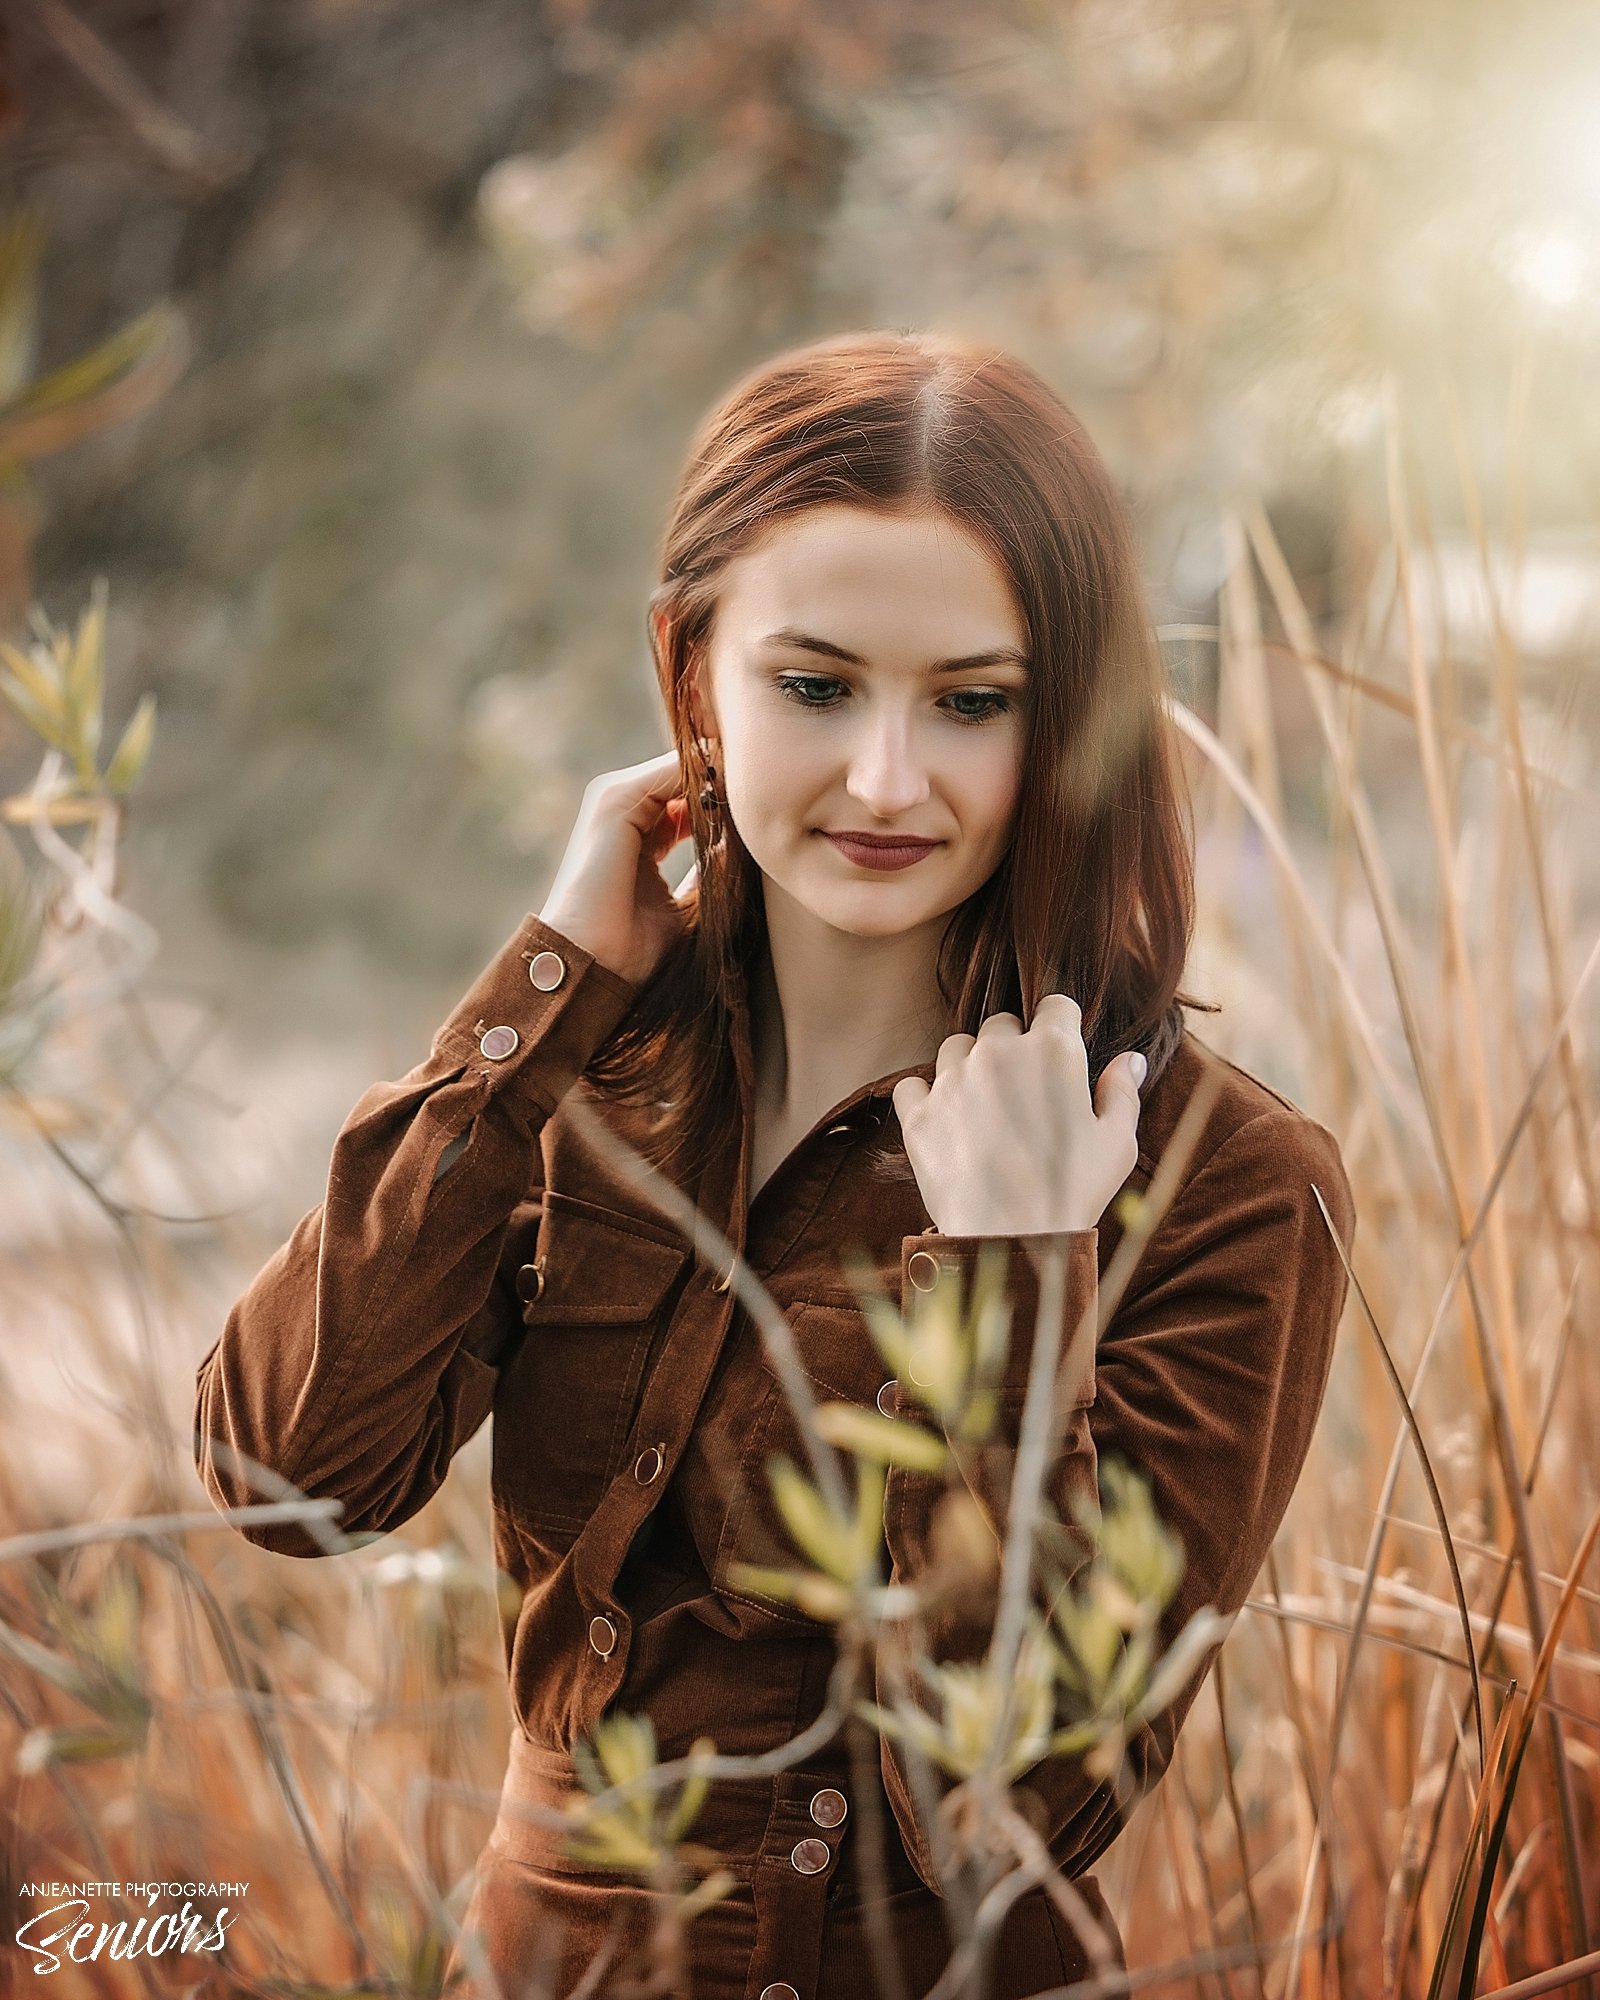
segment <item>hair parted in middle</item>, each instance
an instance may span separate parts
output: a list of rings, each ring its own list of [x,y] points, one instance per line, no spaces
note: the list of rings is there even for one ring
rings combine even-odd
[[[728,1054],[730,1011],[765,936],[759,871],[726,810],[706,812],[707,761],[691,709],[692,671],[703,674],[726,566],[784,519],[819,505],[843,504],[891,512],[942,511],[975,538],[1008,577],[1026,629],[1032,667],[1019,795],[1009,847],[986,883],[950,914],[936,968],[952,1032],[974,1033],[991,1012],[1014,1011],[1027,1027],[1043,994],[1063,990],[1079,1001],[1091,1083],[1117,1052],[1142,1049],[1153,1084],[1181,1041],[1184,1008],[1209,1005],[1179,991],[1194,925],[1192,808],[1165,699],[1169,680],[1143,587],[1132,521],[1105,461],[1080,421],[1034,369],[1002,348],[930,332],[878,331],[838,335],[786,351],[742,376],[697,427],[673,498],[648,614],[649,636],[672,737],[682,761],[697,868],[684,931],[584,1076],[602,1094],[670,1109],[648,1150],[687,1186],[737,1114]]]

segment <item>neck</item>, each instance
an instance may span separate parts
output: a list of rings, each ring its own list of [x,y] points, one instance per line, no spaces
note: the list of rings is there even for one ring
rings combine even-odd
[[[766,884],[767,948],[755,966],[750,995],[757,1098],[770,1117],[809,1124],[862,1084],[904,1068],[932,1061],[948,1028],[935,977],[936,959],[948,912],[914,930],[889,936],[859,936],[834,929]]]

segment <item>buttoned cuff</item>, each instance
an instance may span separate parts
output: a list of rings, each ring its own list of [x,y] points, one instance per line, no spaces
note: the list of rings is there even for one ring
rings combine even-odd
[[[1080,1407],[1092,1401],[1095,1393],[1094,1355],[1097,1332],[1094,1319],[1098,1306],[1098,1229],[1004,1235],[944,1235],[935,1230],[902,1238],[901,1297],[908,1310],[916,1293],[931,1291],[944,1276],[958,1283],[963,1306],[970,1300],[973,1277],[986,1246],[1004,1254],[1002,1281],[1012,1312],[1007,1358],[1000,1385],[1001,1407],[1014,1416],[1024,1404],[1040,1300],[1041,1272],[1048,1256],[1061,1256],[1062,1327],[1058,1384],[1071,1364],[1072,1338],[1087,1314],[1091,1319],[1085,1335],[1084,1364],[1065,1399],[1066,1408]]]
[[[433,1055],[464,1064],[471,1073],[551,1114],[582,1070],[627,1013],[640,989],[598,962],[585,948],[531,914],[494,956],[433,1038]]]

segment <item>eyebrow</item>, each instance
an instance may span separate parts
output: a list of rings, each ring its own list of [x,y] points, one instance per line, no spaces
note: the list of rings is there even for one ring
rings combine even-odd
[[[808,651],[855,666],[864,666],[868,663],[859,656],[835,643],[792,627],[784,627],[767,635],[758,643],[769,646],[781,646]],[[1016,647],[1005,646],[934,663],[927,670],[930,677],[1001,665],[1015,665],[1026,671],[1031,667],[1028,657]]]

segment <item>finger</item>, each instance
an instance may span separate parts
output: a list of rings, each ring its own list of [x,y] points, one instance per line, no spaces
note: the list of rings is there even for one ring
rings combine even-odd
[[[1142,1108],[1139,1086],[1144,1058],[1137,1052],[1124,1052],[1110,1061],[1102,1071],[1095,1093],[1096,1116],[1136,1125]]]
[[[677,749],[669,749],[650,757],[603,774],[601,780],[609,790],[613,785],[620,790],[630,790],[639,796],[660,788],[663,779],[683,773],[681,760]],[[681,784],[670,789],[683,790]]]
[[[935,1067],[935,1078],[944,1075],[964,1059],[974,1045],[975,1039],[971,1034],[957,1033],[944,1038],[936,1054]]]
[[[654,827],[669,799],[684,792],[684,779],[681,763],[676,751],[668,751],[611,775],[607,783],[605,801],[614,808],[620,806],[624,817],[642,834]]]
[[[687,801],[680,795],[668,799],[657,824],[648,837],[651,859],[658,863],[675,847],[688,837],[690,829]]]
[[[684,877],[673,892],[674,900],[680,903],[685,902],[694,891],[697,883],[698,861],[692,861]]]
[[[996,1040],[1014,1036],[1020,1036],[1023,1031],[1020,1017],[1013,1012],[999,1011],[986,1016],[979,1025],[978,1040]]]
[[[925,1078],[909,1076],[902,1079],[895,1085],[891,1094],[891,1102],[902,1127],[917,1108],[930,1095],[930,1086]]]
[[[1069,1057],[1083,1059],[1077,1064],[1084,1075],[1084,1086],[1088,1087],[1088,1051],[1084,1046],[1084,1011],[1070,994],[1042,994],[1034,1012],[1029,1032],[1037,1028],[1059,1039]]]
[[[1078,1002],[1070,995],[1059,992],[1043,994],[1035,1007],[1031,1025],[1081,1040],[1082,1034],[1082,1011]]]
[[[1029,1032],[1048,1040],[1059,1074],[1079,1104],[1089,1102],[1090,1095],[1088,1051],[1082,1033],[1082,1011],[1076,1000],[1063,992],[1042,995],[1035,1009]]]

